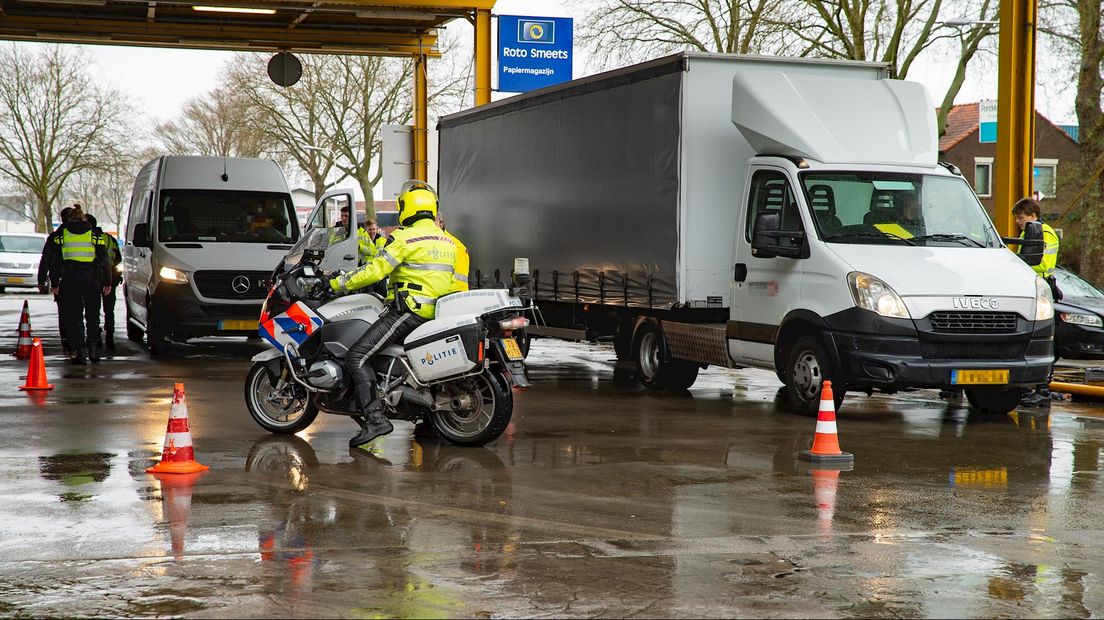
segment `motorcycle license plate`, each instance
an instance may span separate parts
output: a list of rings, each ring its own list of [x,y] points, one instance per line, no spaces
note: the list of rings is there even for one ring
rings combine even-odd
[[[1009,381],[1009,370],[1005,369],[991,370],[970,370],[960,369],[951,371],[951,383],[957,385],[1007,384]]]
[[[511,360],[520,360],[525,358],[517,342],[512,338],[503,338],[501,341],[507,356]]]
[[[258,327],[257,321],[243,320],[220,320],[218,323],[218,329],[221,331],[256,331]]]

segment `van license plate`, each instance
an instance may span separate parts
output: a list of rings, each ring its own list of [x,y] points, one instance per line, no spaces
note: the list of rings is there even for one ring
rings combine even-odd
[[[220,320],[218,323],[218,329],[221,331],[258,331],[258,325],[257,321],[243,320]]]
[[[997,370],[952,370],[951,375],[951,383],[957,385],[1007,384],[1009,381],[1009,370],[1005,369]]]
[[[7,284],[25,284],[25,279],[20,277],[9,277],[5,279]]]
[[[505,338],[501,340],[507,356],[511,360],[519,360],[524,359],[524,357],[517,342],[512,338]]]

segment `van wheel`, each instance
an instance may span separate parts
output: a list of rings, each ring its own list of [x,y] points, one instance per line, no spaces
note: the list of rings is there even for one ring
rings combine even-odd
[[[151,355],[158,356],[166,354],[169,350],[170,344],[163,330],[153,312],[147,306],[147,322],[146,337],[149,351]]]
[[[1022,397],[1023,389],[1016,388],[1008,390],[980,389],[968,389],[964,391],[970,405],[984,414],[1000,415],[1005,414],[1016,409]]]
[[[684,360],[670,359],[661,329],[652,322],[644,322],[637,328],[632,349],[635,360],[638,380],[648,389],[659,389],[682,390],[688,389],[696,380],[699,369],[698,365]]]
[[[805,334],[798,339],[790,349],[787,357],[785,377],[786,391],[790,407],[794,412],[803,415],[814,416],[818,414],[822,384],[824,380],[831,380],[834,374],[830,364],[830,359],[823,344],[818,336]],[[842,403],[846,389],[844,385],[833,384],[834,407],[838,410]]]

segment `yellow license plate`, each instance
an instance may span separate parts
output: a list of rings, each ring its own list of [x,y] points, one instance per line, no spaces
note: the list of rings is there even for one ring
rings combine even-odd
[[[511,338],[505,338],[501,340],[507,356],[511,360],[520,360],[524,358],[519,346],[515,340]]]
[[[258,331],[258,325],[257,321],[243,320],[219,320],[218,329],[224,331]]]
[[[7,284],[25,284],[25,279],[20,277],[9,277],[5,279]]]
[[[951,375],[951,383],[958,385],[1008,384],[1009,380],[1009,370],[1005,369],[997,370],[952,370]]]

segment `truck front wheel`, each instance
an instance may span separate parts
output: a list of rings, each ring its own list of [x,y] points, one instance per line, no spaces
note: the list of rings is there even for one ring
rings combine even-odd
[[[819,337],[809,334],[800,336],[789,350],[786,363],[785,382],[788,399],[793,410],[802,415],[814,416],[818,413],[823,380],[831,380],[833,376],[830,359],[824,346]],[[833,384],[834,407],[838,410],[843,401],[846,388],[843,384]]]
[[[648,389],[686,390],[696,381],[699,369],[698,365],[688,361],[673,359],[669,357],[661,329],[653,323],[645,322],[638,327],[634,338],[633,349],[639,381]]]
[[[983,413],[997,415],[1005,414],[1015,409],[1021,400],[1023,389],[1016,388],[1003,390],[987,389],[969,389],[965,390],[966,397],[971,406]]]

